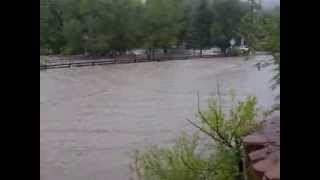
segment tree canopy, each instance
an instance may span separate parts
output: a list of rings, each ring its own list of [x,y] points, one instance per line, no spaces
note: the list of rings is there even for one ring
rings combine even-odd
[[[229,45],[229,41],[232,37],[239,42],[240,37],[245,37],[249,43],[254,44],[249,32],[254,31],[249,17],[251,17],[250,2],[246,2],[239,0],[128,0],[40,0],[40,46],[55,54],[82,54],[86,53],[96,55],[104,55],[116,52],[121,54],[126,51],[137,48],[142,48],[151,50],[158,49],[168,49],[183,45],[186,45],[187,48],[204,49],[215,46],[225,50]]]

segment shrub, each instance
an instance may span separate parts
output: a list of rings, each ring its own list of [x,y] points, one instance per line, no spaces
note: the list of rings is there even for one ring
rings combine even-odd
[[[228,180],[241,179],[243,171],[242,164],[242,156],[243,148],[241,138],[260,126],[255,120],[258,114],[258,110],[256,107],[257,102],[255,97],[249,97],[244,101],[236,103],[232,95],[232,105],[229,111],[224,111],[223,109],[220,92],[217,98],[210,98],[207,111],[201,112],[199,105],[199,95],[198,102],[197,122],[187,119],[190,123],[196,127],[208,137],[213,140],[208,144],[199,143],[199,137],[197,134],[190,136],[185,134],[177,140],[173,147],[169,148],[160,148],[156,146],[150,146],[144,151],[137,151],[135,155],[135,163],[133,167],[139,180]],[[200,150],[203,145],[204,149]]]
[[[136,151],[135,158],[136,162],[133,168],[136,171],[137,179],[142,180],[216,180],[214,179],[232,180],[236,179],[240,174],[238,167],[239,156],[233,150],[224,148],[223,146],[218,146],[215,151],[206,149],[206,155],[199,149],[199,136],[195,135],[190,136],[185,134],[179,137],[173,147],[165,149],[166,148],[160,148],[156,146],[150,146],[144,151]]]
[[[241,142],[240,138],[250,133],[255,129],[259,127],[259,124],[255,120],[258,114],[257,102],[255,97],[251,96],[247,97],[245,101],[241,101],[236,104],[234,96],[231,97],[231,107],[227,115],[223,109],[223,105],[220,93],[218,88],[218,98],[213,98],[209,99],[208,110],[203,112],[200,110],[199,99],[199,94],[198,97],[198,112],[197,117],[200,122],[196,123],[188,119],[187,120],[201,131],[208,135],[210,137],[216,142],[229,148],[234,148],[239,149],[241,146]]]
[[[199,179],[200,173],[195,170],[191,170],[195,165],[197,168],[204,165],[206,160],[202,160],[196,153],[196,151],[198,140],[198,136],[192,136],[183,135],[178,139],[173,147],[166,149],[155,146],[150,146],[144,151],[136,153],[136,160],[135,169],[137,173],[138,179],[145,180],[192,180]],[[190,164],[190,168],[188,165],[185,164]]]

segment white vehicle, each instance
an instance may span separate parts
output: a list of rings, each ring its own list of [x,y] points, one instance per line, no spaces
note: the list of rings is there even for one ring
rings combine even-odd
[[[249,47],[245,46],[240,46],[239,48],[242,54],[248,53],[249,51]]]
[[[226,55],[231,56],[247,55],[251,52],[250,51],[249,47],[245,46],[236,46],[232,48],[227,48],[226,51]]]
[[[144,49],[135,49],[131,51],[133,54],[138,55],[144,55],[146,50]]]

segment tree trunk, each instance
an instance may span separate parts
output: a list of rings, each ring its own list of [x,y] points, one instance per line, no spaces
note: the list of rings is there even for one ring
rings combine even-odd
[[[163,57],[160,57],[166,59],[168,58],[168,50],[165,48],[163,49],[164,53]]]
[[[243,167],[244,169],[242,160],[240,160],[239,162],[238,169],[239,167],[239,172],[242,173],[243,171]]]
[[[156,49],[153,49],[153,59],[156,60],[157,60],[156,53]]]
[[[202,48],[200,48],[200,57],[202,57]]]
[[[155,49],[152,49],[151,52],[152,59],[150,59],[154,61],[155,59]]]
[[[149,47],[147,50],[147,59],[150,60],[151,60],[151,49]]]
[[[224,55],[224,56],[228,56],[227,49],[228,48],[221,48],[221,50]]]

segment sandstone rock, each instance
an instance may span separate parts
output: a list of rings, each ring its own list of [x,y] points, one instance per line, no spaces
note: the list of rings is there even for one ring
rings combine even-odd
[[[277,163],[270,169],[265,173],[266,180],[280,180],[280,162]]]
[[[262,178],[265,174],[267,171],[271,170],[276,166],[278,162],[270,158],[266,158],[266,159],[260,161],[254,164],[253,167],[254,171],[256,172],[258,176]]]
[[[269,147],[265,147],[265,148],[255,151],[251,152],[249,155],[249,159],[251,163],[255,163],[261,160],[266,159],[271,152],[271,149]]]
[[[244,145],[246,149],[247,152],[249,153],[253,151],[258,150],[264,147],[265,147],[266,144],[270,142],[269,141],[265,136],[256,134],[254,135],[249,135],[243,138]]]

